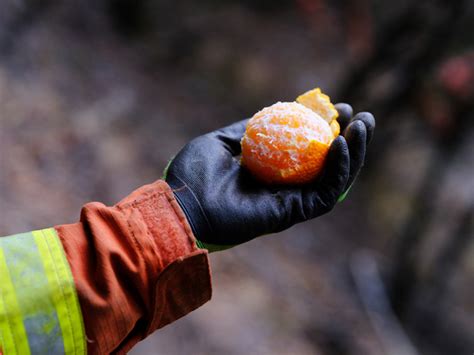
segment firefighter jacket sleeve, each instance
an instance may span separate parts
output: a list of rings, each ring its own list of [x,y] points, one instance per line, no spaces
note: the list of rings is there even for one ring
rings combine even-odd
[[[197,248],[191,229],[170,188],[163,180],[138,189],[113,207],[94,202],[84,205],[79,223],[66,225],[0,238],[0,354],[92,354],[125,353],[155,330],[183,316],[209,300],[211,296],[211,282],[207,251]]]

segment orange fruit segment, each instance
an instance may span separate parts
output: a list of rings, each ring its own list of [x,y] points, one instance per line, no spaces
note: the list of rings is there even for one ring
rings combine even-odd
[[[297,97],[296,102],[279,102],[256,113],[248,122],[245,133],[241,142],[242,152],[241,164],[249,169],[255,177],[267,183],[274,184],[300,184],[309,182],[315,179],[322,170],[331,142],[340,134],[340,127],[337,121],[338,113],[328,96],[321,92],[320,88],[316,88]]]
[[[327,122],[315,112],[297,102],[279,102],[258,112],[248,122],[245,133],[241,141],[242,151],[242,165],[248,168],[255,177],[267,183],[276,184],[298,184],[310,182],[321,172],[331,143],[334,138],[333,131]]]

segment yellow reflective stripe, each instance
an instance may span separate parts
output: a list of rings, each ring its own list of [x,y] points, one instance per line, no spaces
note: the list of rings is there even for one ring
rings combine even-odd
[[[83,321],[74,281],[68,261],[56,230],[52,228],[0,238],[0,349],[6,354],[30,355],[30,351],[35,354],[86,354],[86,342]]]
[[[29,345],[21,313],[14,286],[11,280],[9,270],[2,248],[0,248],[0,331],[2,339],[2,348],[5,354],[20,355],[29,355],[30,353]]]
[[[82,316],[73,278],[70,268],[61,243],[55,230],[53,228],[32,232],[35,241],[41,257],[50,288],[50,294],[53,300],[59,321],[63,340],[65,354],[86,354],[85,334]]]
[[[10,275],[10,279],[15,290],[18,303],[29,344],[30,350],[36,354],[64,354],[64,346],[59,322],[54,304],[51,296],[50,287],[39,252],[38,248],[31,232],[29,233],[23,233],[8,237],[0,238],[0,246],[3,250],[5,260],[9,270]]]

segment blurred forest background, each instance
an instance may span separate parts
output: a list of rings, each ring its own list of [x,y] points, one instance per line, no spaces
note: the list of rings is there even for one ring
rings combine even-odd
[[[474,107],[474,1],[291,0],[210,0],[192,1],[110,0],[88,1],[28,0],[0,0],[0,236],[77,221],[81,205],[94,199],[112,205],[135,188],[159,178],[168,160],[191,138],[248,116],[276,101],[291,101],[300,93],[319,85],[336,101],[350,102],[357,111],[373,111],[378,121],[365,169],[346,200],[327,216],[211,256],[214,282],[213,300],[190,315],[161,330],[135,348],[132,354],[367,354],[472,354],[474,350]]]

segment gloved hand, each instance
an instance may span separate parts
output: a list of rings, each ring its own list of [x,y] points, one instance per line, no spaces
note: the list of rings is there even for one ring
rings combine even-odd
[[[221,250],[245,242],[262,235],[282,231],[297,223],[320,216],[332,210],[339,198],[351,185],[364,162],[366,146],[372,137],[375,121],[370,113],[361,113],[352,118],[352,108],[346,104],[339,104],[335,106],[340,114],[341,131],[343,135],[336,138],[331,145],[322,175],[312,183],[300,186],[267,186],[254,179],[246,169],[241,167],[239,160],[241,150],[240,141],[244,133],[247,119],[221,129],[201,136],[188,143],[171,162],[165,173],[167,182],[171,187],[191,226],[200,247],[206,248],[210,251]]]

